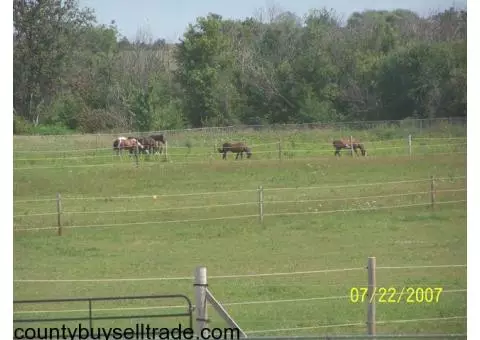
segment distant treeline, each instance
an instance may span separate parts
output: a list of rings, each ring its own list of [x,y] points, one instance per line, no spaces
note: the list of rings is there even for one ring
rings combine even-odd
[[[252,124],[331,122],[466,116],[467,46],[467,11],[453,8],[423,18],[410,10],[368,11],[353,14],[343,23],[334,12],[323,9],[313,9],[302,18],[292,13],[270,9],[266,15],[234,21],[225,19],[215,14],[197,18],[196,23],[187,27],[180,44],[168,44],[162,39],[154,40],[145,32],[132,41],[121,37],[113,21],[110,26],[98,25],[93,10],[79,7],[77,0],[14,0],[14,133],[65,131],[101,132],[116,129],[146,131],[192,127]]]

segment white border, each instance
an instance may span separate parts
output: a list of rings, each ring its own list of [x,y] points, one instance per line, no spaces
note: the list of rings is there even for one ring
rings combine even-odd
[[[1,232],[0,237],[3,244],[0,244],[2,265],[2,274],[1,297],[0,304],[1,308],[0,323],[0,328],[4,337],[11,339],[13,338],[13,251],[13,124],[12,120],[13,110],[13,3],[8,1],[2,1],[0,9],[1,37],[1,45],[4,50],[1,54],[2,61],[0,63],[1,71],[2,87],[0,91],[2,108],[0,116],[2,121],[0,122],[2,145],[1,156],[3,165],[1,167],[2,177],[2,194],[1,211],[0,215],[3,222],[0,227]]]
[[[472,287],[467,295],[467,333],[469,337],[478,339],[480,335],[480,325],[478,316],[475,312],[475,307],[477,307],[480,299],[480,292],[475,288],[479,284],[478,275],[478,267],[477,262],[480,256],[478,244],[479,238],[479,226],[475,224],[479,219],[479,212],[477,204],[479,183],[478,177],[476,175],[480,169],[478,161],[478,156],[474,150],[473,152],[467,153],[467,173],[471,173],[471,177],[467,179],[467,287]],[[468,68],[467,89],[468,111],[473,114],[469,117],[470,123],[467,123],[467,146],[470,139],[475,143],[476,128],[480,127],[479,120],[477,113],[479,109],[478,92],[479,89],[475,86],[480,75],[478,66],[474,61],[480,59],[478,45],[471,40],[468,43]],[[467,36],[471,38],[475,38],[475,32],[478,27],[477,21],[479,4],[478,1],[472,0],[467,2],[470,16],[467,26]]]
[[[0,92],[3,98],[1,101],[3,108],[0,116],[3,121],[0,125],[2,142],[2,158],[9,166],[1,166],[2,176],[3,201],[0,205],[2,210],[1,217],[4,222],[0,228],[1,232],[0,237],[3,243],[0,247],[1,251],[3,279],[1,299],[0,303],[1,307],[0,326],[3,337],[13,339],[12,321],[13,317],[13,214],[13,141],[12,134],[13,82],[13,45],[12,41],[13,31],[13,7],[11,2],[1,1],[0,13],[2,17],[0,21],[2,25],[1,33],[3,49],[1,67],[2,81],[2,88]],[[467,171],[472,175],[469,179],[468,184],[471,189],[467,191],[468,223],[467,253],[469,259],[474,259],[467,273],[468,286],[472,287],[467,295],[468,307],[468,335],[477,338],[480,334],[480,322],[476,322],[474,307],[476,302],[480,301],[480,292],[476,290],[477,276],[476,260],[480,259],[477,240],[480,226],[474,223],[479,220],[479,212],[475,208],[476,198],[478,194],[475,190],[478,186],[478,180],[475,176],[480,170],[477,161],[479,156],[476,152],[467,157]],[[480,56],[478,52],[478,46],[474,43],[470,42],[468,46],[468,59],[472,62],[468,64],[468,89],[469,111],[473,113],[467,126],[467,142],[471,135],[478,133],[475,128],[480,127],[478,123],[480,119],[477,115],[480,111],[478,100],[478,90],[473,82],[480,77],[476,61],[480,60]],[[477,17],[478,1],[470,0],[468,6],[470,17],[468,28],[468,37],[475,37],[475,33],[478,23],[475,19]],[[472,140],[473,146],[477,141]]]

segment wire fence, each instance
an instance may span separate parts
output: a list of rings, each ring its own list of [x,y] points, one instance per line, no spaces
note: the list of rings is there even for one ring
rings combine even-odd
[[[88,211],[62,211],[62,214],[115,214],[120,213],[143,212],[157,212],[179,210],[204,209],[242,206],[253,205],[258,205],[258,202],[246,202],[244,203],[239,203],[221,204],[211,205],[189,206],[155,209],[134,209],[112,210]],[[295,203],[324,202],[367,199],[376,198],[397,197],[415,195],[420,195],[429,194],[429,191],[424,191],[420,192],[416,192],[396,194],[353,197],[347,197],[323,199],[299,200],[286,200],[264,201],[264,203],[276,204]],[[55,216],[59,213],[53,212],[47,213],[39,213],[14,215],[13,218],[31,216]],[[447,192],[457,192],[466,191],[466,189],[449,189],[447,190],[437,190],[436,193]]]
[[[239,274],[209,275],[208,279],[230,279],[253,278],[267,277],[284,276],[299,276],[315,274],[336,273],[340,272],[365,271],[365,267],[354,267],[352,268],[338,268],[304,271],[282,272]],[[46,282],[51,283],[84,282],[120,282],[143,281],[170,281],[193,280],[194,276],[179,276],[175,277],[138,278],[127,278],[81,279],[14,279],[14,282],[23,283],[35,283]],[[426,265],[387,266],[379,266],[375,268],[378,270],[406,270],[452,268],[466,268],[468,264],[450,264],[436,265],[428,264]]]
[[[318,303],[336,301],[351,301],[352,295],[344,295],[316,296],[307,297],[235,301],[228,301],[221,303],[225,307],[232,307],[239,306],[244,307],[253,306],[257,309],[264,305],[289,304],[312,302]],[[339,268],[290,272],[283,272],[211,275],[208,279],[219,280],[231,280],[265,278],[271,278],[281,276],[288,276],[292,277],[309,275],[338,273],[345,272],[364,272],[366,267],[355,267],[351,268]],[[118,283],[144,280],[159,281],[193,281],[194,277],[190,276],[181,276],[177,277],[139,278],[80,279],[17,279],[13,282],[23,284],[30,283],[34,284],[43,283],[78,283],[93,282],[97,283],[108,282],[114,282]],[[316,324],[311,326],[284,327],[265,329],[254,329],[246,331],[247,334],[268,334],[285,332],[350,327],[365,327],[365,321],[356,321],[358,322]],[[396,271],[394,276],[398,286],[405,286],[397,271],[404,270],[413,271],[418,270],[423,272],[429,269],[440,269],[445,270],[463,268],[466,272],[467,264],[452,264],[438,265],[426,264],[428,265],[382,266],[376,267],[376,271]],[[465,320],[467,316],[453,315],[455,316],[442,315],[434,317],[423,318],[395,319],[387,320],[383,319],[376,321],[376,325],[382,325],[410,323],[420,323],[458,321]],[[95,313],[136,311],[141,310],[151,310],[185,308],[184,305],[157,306],[102,308],[94,308]],[[88,311],[88,309],[44,309],[40,310],[15,310],[14,314],[24,315],[41,314],[74,314]],[[441,294],[467,294],[467,288],[458,288],[456,289],[443,289]],[[399,296],[402,292],[396,292],[391,296]],[[213,287],[219,286],[216,282]],[[443,286],[440,282],[437,286]]]
[[[218,149],[224,141],[244,141],[252,148],[253,154],[252,160],[309,160],[333,154],[332,139],[353,136],[365,145],[369,157],[438,155],[449,154],[466,154],[466,119],[460,118],[369,122],[354,122],[338,124],[295,124],[276,126],[238,126],[177,130],[173,131],[129,132],[123,135],[144,135],[166,133],[168,141],[164,147],[163,155],[145,155],[141,154],[137,157],[114,156],[111,139],[123,134],[72,135],[60,136],[15,136],[14,171],[24,171],[39,169],[114,167],[133,165],[147,167],[157,164],[161,161],[173,162],[177,164],[198,164],[219,159]]]
[[[384,156],[389,155],[419,155],[445,151],[454,152],[466,151],[467,142],[466,137],[458,138],[445,138],[436,143],[434,138],[412,140],[411,138],[376,141],[361,141],[370,156],[378,155]],[[52,162],[81,161],[122,160],[132,158],[134,154],[122,152],[118,154],[110,147],[92,149],[88,148],[84,149],[42,150],[14,150],[14,161],[18,163],[27,162],[33,163]],[[271,143],[254,144],[248,143],[253,155],[258,155],[257,159],[290,158],[303,154],[322,155],[333,154],[332,140],[323,142],[313,141],[308,143],[291,140]],[[178,147],[168,145],[163,152],[163,156],[159,154],[140,154],[141,159],[178,161],[184,159],[198,159],[208,160],[212,158],[217,158],[222,144],[212,143],[212,145],[200,147]],[[178,149],[182,153],[168,152],[167,150]],[[84,153],[82,156],[70,155],[73,153]],[[43,158],[35,156],[44,154]],[[348,149],[344,152],[354,152]],[[24,154],[31,155],[30,157],[23,156]],[[15,156],[20,153],[20,157]]]
[[[158,194],[152,193],[137,195],[104,196],[66,196],[62,197],[62,200],[120,200],[141,199],[146,198],[151,199],[154,195],[156,198],[169,197],[204,196],[209,196],[226,195],[242,193],[249,193],[256,192],[258,189],[244,189],[240,190],[215,191],[201,192],[178,193],[166,194]],[[308,186],[282,187],[265,187],[263,191],[292,190],[328,190],[344,188],[354,188],[374,186],[378,186],[400,184],[415,184],[429,182],[432,180],[423,178],[421,179],[410,179],[395,181],[384,181],[365,183],[338,185]],[[52,198],[42,197],[44,198],[39,198],[24,200],[14,200],[13,204],[36,202],[55,202],[57,198]],[[435,179],[437,182],[448,181],[452,182],[459,180],[466,179],[466,176],[450,176],[448,177],[439,177]]]
[[[12,169],[16,171],[27,170],[54,169],[56,170],[72,168],[108,168],[108,167],[117,169],[137,166],[135,161],[129,161],[127,162],[121,161],[117,163],[84,164],[73,165],[67,164],[60,164],[52,166],[41,166],[15,167]],[[282,162],[295,161],[295,162],[302,161],[330,161],[332,157],[314,157],[284,158],[284,157],[280,159]],[[162,164],[185,165],[203,165],[212,164],[213,159],[203,159],[205,160],[191,161],[176,161],[174,162],[170,160],[169,163],[160,163]],[[414,156],[416,157],[429,156],[452,155],[461,154],[466,155],[468,151],[437,152],[430,153]],[[403,155],[383,155],[379,156],[368,156],[368,159],[378,159],[380,156],[382,159],[406,157],[414,158],[413,156]],[[141,167],[155,167],[160,164],[147,160],[145,161],[140,161]],[[265,158],[260,161],[278,161],[279,159],[275,158]]]
[[[78,148],[80,149],[46,150],[14,150],[14,153],[40,154],[59,153],[64,155],[56,157],[26,158],[15,158],[15,161],[48,161],[60,159],[62,160],[75,159],[102,158],[111,158],[117,154],[113,153],[106,154],[97,152],[104,151],[112,152],[112,147],[105,147],[101,148],[87,149]],[[291,141],[289,142],[284,142],[286,145],[292,147],[292,149],[283,149],[282,152],[295,152],[299,153],[303,152],[332,153],[332,147],[317,148],[320,146],[318,142],[312,142],[308,143],[302,142]],[[406,139],[392,139],[380,141],[362,141],[366,146],[371,145],[374,151],[383,150],[405,149],[410,146],[408,138]],[[443,137],[441,138],[417,138],[420,142],[418,146],[412,143],[411,147],[421,147],[426,148],[451,146],[451,143],[427,144],[421,141],[432,141],[439,140],[443,142],[448,141],[454,141],[455,145],[462,146],[467,144],[467,137]],[[168,149],[195,150],[202,150],[197,155],[168,153],[171,156],[196,157],[199,155],[210,156],[212,151],[205,152],[205,147],[201,148],[174,146],[169,146]],[[282,146],[282,142],[278,142],[257,144],[248,144],[252,148],[256,148],[268,146]],[[70,153],[91,152],[95,152],[93,155],[76,156],[65,156]],[[278,150],[263,150],[260,148],[261,151],[255,151],[255,153],[278,153]],[[315,149],[295,149],[296,146],[309,146]],[[221,145],[214,144],[213,146],[213,152],[217,153],[217,147]],[[377,147],[377,145],[387,145],[383,147]],[[393,143],[401,145],[388,145]]]
[[[409,208],[460,204],[466,202],[466,176],[452,176],[427,179],[417,179],[356,184],[300,187],[280,187],[237,190],[181,193],[126,195],[106,197],[98,196],[71,196],[52,198],[39,198],[14,201],[14,231],[33,231],[62,229],[95,228],[184,223],[194,223],[226,220],[259,219],[262,224],[265,218],[285,216],[329,214]],[[225,216],[225,212],[239,206],[244,213]],[[185,211],[195,211],[195,218],[185,217]],[[418,191],[420,183],[425,183],[425,190]],[[347,189],[340,197],[337,190]],[[387,190],[389,186],[395,189],[396,193]],[[231,196],[236,196],[237,202],[232,202]],[[45,210],[50,204],[52,211]],[[399,185],[404,191],[399,193]],[[176,196],[179,200],[170,200]],[[147,209],[145,202],[150,202]],[[159,202],[159,207],[154,206]]]
[[[285,299],[263,300],[232,302],[225,302],[221,304],[226,307],[233,306],[261,305],[268,304],[289,303],[304,302],[319,301],[342,300],[347,301],[352,297],[349,295],[342,295],[340,296],[329,296],[305,298]],[[95,312],[125,311],[147,310],[170,309],[185,308],[185,305],[169,305],[165,306],[157,306],[135,307],[126,307],[104,308],[96,308]],[[88,309],[64,309],[62,310],[42,310],[20,311],[14,311],[14,314],[64,314],[71,313],[88,312]],[[442,293],[450,294],[461,293],[466,293],[468,289],[453,289],[451,290],[443,290]],[[35,280],[34,282],[46,282],[44,281],[39,281]],[[401,294],[397,293],[393,296]],[[52,282],[58,282],[57,280]]]

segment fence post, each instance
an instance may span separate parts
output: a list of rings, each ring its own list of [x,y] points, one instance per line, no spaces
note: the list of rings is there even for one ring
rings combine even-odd
[[[259,186],[258,190],[258,195],[259,211],[259,215],[260,223],[263,223],[264,204],[263,199],[263,186]]]
[[[281,160],[282,158],[282,152],[281,145],[281,141],[278,141],[277,145],[278,151],[278,159]]]
[[[164,155],[165,157],[165,161],[168,161],[168,141],[165,141],[165,151]]]
[[[434,209],[436,196],[435,193],[435,181],[434,176],[431,176],[431,184],[430,188],[431,198],[431,206],[432,210]]]
[[[376,257],[369,257],[367,266],[368,272],[368,290],[367,295],[368,299],[367,324],[367,335],[376,335],[376,322],[375,324],[376,316],[375,294],[376,288]]]
[[[202,335],[202,330],[208,327],[207,302],[207,268],[204,266],[200,266],[196,268],[195,273],[194,290],[195,288],[195,297],[196,305],[195,303],[196,321],[196,332],[197,336]]]
[[[409,156],[413,155],[412,154],[412,138],[411,134],[409,134],[408,139],[409,152]]]
[[[135,148],[135,159],[136,167],[140,166],[139,165],[139,161],[138,158],[139,150],[138,143],[137,141]]]
[[[353,157],[354,150],[353,145],[353,138],[354,137],[350,136],[350,140],[351,156]]]
[[[60,193],[57,193],[56,197],[57,215],[58,234],[60,237],[62,234],[61,217],[61,197]]]

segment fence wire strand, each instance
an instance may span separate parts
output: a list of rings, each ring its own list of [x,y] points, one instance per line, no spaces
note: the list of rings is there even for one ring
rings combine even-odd
[[[155,212],[179,210],[200,209],[207,209],[221,207],[241,206],[250,205],[258,205],[258,202],[246,202],[244,203],[218,204],[212,205],[189,206],[181,207],[176,207],[157,209],[135,209],[113,210],[85,211],[62,211],[61,214],[83,214],[81,215],[90,214],[103,214],[120,213],[143,212]],[[274,204],[297,203],[322,202],[352,200],[377,198],[398,197],[416,195],[429,194],[429,191],[424,191],[420,192],[416,192],[384,195],[376,195],[356,197],[326,198],[322,199],[302,200],[282,200],[264,201],[264,204]],[[22,214],[13,216],[14,218],[25,217],[51,216],[58,215],[58,212],[48,212],[44,213]],[[454,189],[436,190],[435,193],[444,192],[455,192],[466,191],[467,189],[464,188],[460,189]]]
[[[147,221],[139,222],[117,223],[86,225],[80,225],[62,226],[66,229],[83,228],[108,227],[116,227],[121,226],[157,224],[178,223],[201,222],[207,221],[236,219],[253,218],[253,217],[258,218],[257,214],[253,215],[249,215],[231,216],[210,218],[160,221]],[[297,212],[289,212],[277,213],[263,214],[263,216],[286,216],[297,215],[320,214],[337,213],[342,212],[346,213],[350,212],[369,211],[391,209],[426,206],[432,205],[430,203],[419,203],[415,204],[380,207],[374,207],[350,209],[343,209],[319,211]],[[32,227],[20,226],[16,225],[13,230],[17,232],[22,231],[30,231],[47,230],[58,229],[58,226],[42,227]],[[445,204],[452,204],[466,202],[466,200],[456,200],[454,201],[435,202],[436,205]]]
[[[326,269],[305,271],[285,272],[262,273],[248,274],[213,275],[208,277],[208,279],[230,279],[253,278],[264,277],[287,276],[291,276],[342,272],[363,271],[367,269],[364,267],[354,267],[352,268],[344,268]],[[143,281],[170,281],[193,280],[194,276],[181,276],[179,277],[168,277],[146,278],[114,278],[92,279],[14,279],[14,282],[29,283],[38,283],[42,282],[46,283],[57,282],[120,282]],[[399,266],[391,266],[377,267],[376,270],[393,269],[405,270],[408,269],[430,269],[467,267],[467,264],[449,264],[445,265],[421,265]]]
[[[62,197],[62,200],[99,200],[122,199],[129,199],[152,198],[154,195],[159,198],[164,197],[198,196],[206,196],[226,194],[232,194],[250,192],[256,192],[258,189],[246,189],[242,190],[218,191],[187,193],[165,194],[156,195],[154,193],[150,194],[138,195],[105,196]],[[331,189],[348,188],[381,185],[400,184],[413,183],[428,182],[432,179],[411,179],[409,180],[395,181],[364,183],[344,185],[340,185],[297,187],[277,187],[267,188],[263,187],[263,191],[290,190],[310,190],[323,189],[327,190]],[[17,200],[12,203],[16,204],[20,203],[41,202],[56,201],[56,198],[36,198],[38,199]],[[466,179],[466,176],[454,176],[450,177],[440,177],[434,179],[437,181],[443,181],[461,179]]]
[[[287,299],[265,300],[244,301],[236,302],[227,302],[221,304],[224,306],[239,306],[252,305],[267,304],[286,303],[305,302],[318,301],[341,300],[350,298],[350,295],[342,295],[340,296],[312,297],[308,298]],[[168,306],[159,306],[137,307],[127,307],[105,308],[96,308],[93,312],[121,311],[138,310],[174,309],[175,308],[185,308],[185,305],[170,305]],[[73,309],[68,310],[52,310],[30,311],[14,311],[14,314],[23,314],[46,313],[67,313],[88,312],[88,309]],[[441,293],[463,293],[467,292],[467,289],[456,289],[452,290],[445,290]],[[400,295],[400,292],[393,294],[396,295]]]

